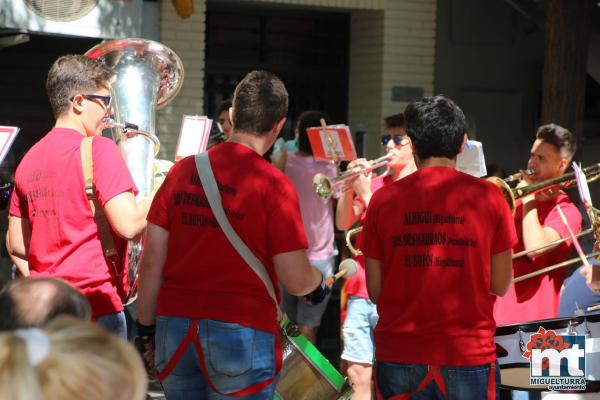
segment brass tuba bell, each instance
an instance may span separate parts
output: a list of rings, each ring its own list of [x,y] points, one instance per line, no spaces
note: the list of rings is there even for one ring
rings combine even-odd
[[[182,61],[171,49],[160,43],[143,39],[125,39],[103,42],[89,50],[86,55],[91,58],[100,60],[111,69],[116,79],[111,83],[115,118],[112,122],[112,134],[128,167],[139,192],[136,198],[141,199],[151,194],[153,190],[155,156],[158,152],[160,143],[156,135],[155,122],[156,110],[164,107],[172,101],[181,88],[184,78],[184,71]],[[133,302],[137,296],[137,274],[143,245],[141,240],[129,241],[126,262],[130,287],[125,304]]]

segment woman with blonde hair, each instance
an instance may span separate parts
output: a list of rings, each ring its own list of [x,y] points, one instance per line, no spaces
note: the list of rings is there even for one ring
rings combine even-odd
[[[18,329],[0,334],[0,398],[15,400],[65,400],[75,399],[98,400],[140,400],[145,398],[147,383],[146,373],[140,357],[134,347],[116,336],[91,323],[79,321],[70,317],[58,317],[43,328]]]

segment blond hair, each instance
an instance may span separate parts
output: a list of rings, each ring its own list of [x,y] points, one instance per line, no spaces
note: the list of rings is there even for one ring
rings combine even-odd
[[[18,400],[56,400],[75,399],[98,400],[140,400],[145,398],[147,383],[146,373],[139,355],[133,346],[99,327],[91,323],[79,321],[70,317],[59,317],[43,328],[50,341],[49,353],[36,365],[32,365],[28,356],[25,339],[12,332],[0,333],[0,389],[8,398]]]

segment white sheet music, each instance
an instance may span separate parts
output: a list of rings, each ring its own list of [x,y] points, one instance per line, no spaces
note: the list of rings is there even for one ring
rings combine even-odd
[[[574,170],[575,176],[580,197],[582,200],[586,209],[592,206],[592,201],[586,177],[581,167],[577,163],[573,162],[572,166]]]
[[[180,133],[176,152],[175,159],[177,161],[190,155],[195,155],[206,150],[212,124],[212,120],[205,116],[198,116],[184,115],[182,121]]]
[[[20,129],[21,128],[10,126],[0,126],[0,164],[2,163],[14,141]]]
[[[460,171],[477,177],[481,177],[487,175],[486,166],[481,142],[471,140],[467,140],[467,145],[464,151],[458,155],[456,163],[456,168]]]

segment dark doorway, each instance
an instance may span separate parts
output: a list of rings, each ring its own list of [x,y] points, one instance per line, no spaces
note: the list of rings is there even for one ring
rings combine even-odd
[[[324,9],[313,9],[239,4],[235,2],[208,0],[207,5],[205,80],[204,105],[206,114],[212,116],[221,100],[231,99],[235,87],[247,72],[256,69],[263,69],[274,73],[282,79],[289,93],[289,105],[288,120],[294,120],[303,110],[314,109],[323,110],[329,114],[335,123],[345,123],[347,119],[349,67],[350,12],[331,12]],[[340,330],[339,285],[335,285],[334,290],[320,327],[317,344],[324,355],[335,365],[339,365],[340,343],[339,336]],[[294,134],[289,123],[284,136],[289,139]]]
[[[0,86],[2,93],[0,100],[0,125],[17,126],[21,129],[4,164],[16,164],[9,167],[14,168],[24,153],[53,126],[54,120],[45,90],[45,84],[48,70],[58,57],[67,54],[82,54],[98,43],[101,39],[78,38],[33,34],[29,34],[30,38],[29,42],[11,47],[0,49]]]
[[[275,73],[284,81],[290,96],[288,119],[295,119],[303,110],[316,109],[326,111],[336,123],[347,122],[350,13],[309,10],[305,8],[269,7],[254,5],[245,5],[233,2],[208,0],[207,6],[205,81],[204,107],[207,115],[213,115],[220,101],[232,98],[234,87],[248,71],[255,69],[263,69]]]

